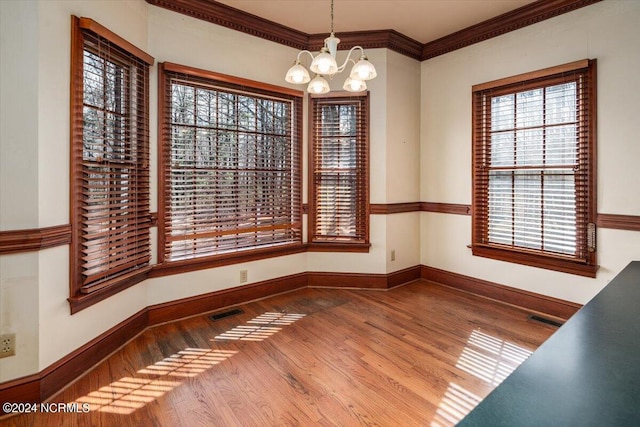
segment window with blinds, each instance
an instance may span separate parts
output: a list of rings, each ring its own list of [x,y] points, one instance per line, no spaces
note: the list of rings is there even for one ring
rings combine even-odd
[[[162,81],[161,113],[162,117],[161,132],[163,212],[161,217],[162,251],[161,258],[165,261],[180,261],[212,256],[223,256],[255,250],[268,250],[291,244],[301,245],[301,94],[292,95],[275,91],[275,86],[262,85],[250,86],[247,81],[165,62],[161,65]]]
[[[72,17],[72,56],[71,144],[72,264],[72,295],[90,293],[112,286],[130,284],[145,279],[150,258],[149,237],[149,166],[148,125],[149,68],[154,59],[91,19]]]
[[[474,132],[474,225],[473,248],[474,254],[591,276],[595,274],[595,165],[595,62],[586,60],[475,87],[473,94]]]
[[[335,246],[343,243],[351,245],[359,244],[368,249],[369,243],[369,196],[369,143],[368,138],[369,100],[368,95],[337,94],[332,96],[314,97],[310,99],[310,118],[311,122],[310,155],[309,242]]]

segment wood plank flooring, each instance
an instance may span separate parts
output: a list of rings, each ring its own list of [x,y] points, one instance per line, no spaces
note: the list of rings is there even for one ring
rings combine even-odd
[[[186,426],[449,426],[455,424],[557,329],[551,326],[530,321],[524,311],[424,281],[418,281],[387,291],[309,288],[242,305],[242,313],[215,321],[203,315],[148,329],[51,400],[55,403],[78,403],[78,412],[89,409],[87,413],[50,413],[26,414],[3,419],[0,424],[15,426]]]

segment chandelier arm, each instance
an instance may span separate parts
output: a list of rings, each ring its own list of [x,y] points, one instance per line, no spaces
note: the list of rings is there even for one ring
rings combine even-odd
[[[308,50],[303,50],[299,52],[297,56],[297,62],[300,62],[300,56],[304,53],[306,53],[310,55],[312,62],[314,58],[314,57],[312,53]]]
[[[338,73],[342,72],[345,68],[347,65],[349,61],[352,61],[355,65],[355,60],[351,59],[351,55],[352,53],[355,49],[359,49],[361,51],[361,55],[364,55],[364,49],[360,46],[353,46],[349,51],[347,57],[342,65],[338,67]]]
[[[347,64],[350,62],[354,64],[355,66],[356,62],[355,60],[351,58],[347,58],[347,60],[345,60],[345,62],[342,66],[338,68],[338,70],[336,74],[341,73],[345,69]]]

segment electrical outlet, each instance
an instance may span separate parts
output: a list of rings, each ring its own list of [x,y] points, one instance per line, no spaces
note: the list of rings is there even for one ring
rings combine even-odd
[[[15,355],[15,347],[16,337],[14,333],[9,333],[7,334],[0,335],[0,358],[6,357],[10,356]]]
[[[391,261],[395,261],[396,257],[396,253],[395,250],[391,250],[390,259]]]
[[[248,271],[246,270],[241,270],[240,273],[240,283],[244,283],[248,281]]]

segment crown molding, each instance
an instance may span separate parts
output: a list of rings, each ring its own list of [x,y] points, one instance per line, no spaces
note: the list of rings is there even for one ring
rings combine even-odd
[[[423,44],[391,29],[385,30],[342,32],[338,35],[341,41],[340,50],[349,49],[357,45],[366,49],[379,48],[387,48],[414,59],[423,61],[542,21],[598,2],[603,0],[539,0],[537,1],[436,40]],[[327,34],[308,34],[212,0],[146,0],[147,3],[228,28],[301,50],[319,50]]]
[[[307,48],[309,41],[309,35],[305,33],[268,20],[212,0],[146,0],[147,3],[195,18],[271,41],[302,50]]]
[[[339,50],[345,50],[350,49],[355,46],[360,46],[364,49],[385,48],[392,50],[409,57],[417,60],[421,59],[423,48],[423,44],[404,35],[394,30],[388,29],[386,30],[356,31],[352,32],[341,32],[336,35],[340,38]],[[309,42],[305,49],[312,51],[320,50],[324,45],[324,39],[329,35],[325,34],[313,34],[309,36]]]
[[[425,44],[423,48],[421,60],[425,60],[499,36],[504,34],[575,10],[602,1],[600,0],[540,0],[506,13]]]

